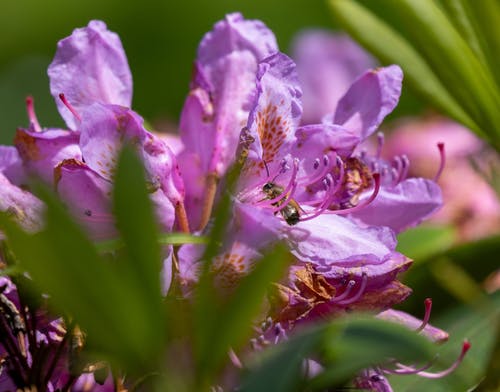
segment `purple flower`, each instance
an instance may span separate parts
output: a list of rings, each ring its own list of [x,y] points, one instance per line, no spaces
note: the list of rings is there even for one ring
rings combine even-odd
[[[302,118],[303,124],[319,123],[324,115],[335,112],[339,100],[347,91],[354,80],[366,70],[375,66],[375,60],[352,40],[348,36],[339,34],[335,35],[325,30],[305,30],[297,35],[294,39],[292,47],[292,57],[297,64],[297,69],[303,92],[303,102],[304,112]]]
[[[234,159],[235,152],[239,141],[239,132],[246,123],[255,91],[255,75],[259,61],[278,50],[274,34],[260,21],[246,20],[238,13],[228,15],[204,36],[199,46],[190,93],[185,102],[180,121],[181,139],[184,145],[184,150],[179,157],[187,189],[187,197],[186,204],[192,226],[201,229],[205,226],[210,214],[218,182]]]

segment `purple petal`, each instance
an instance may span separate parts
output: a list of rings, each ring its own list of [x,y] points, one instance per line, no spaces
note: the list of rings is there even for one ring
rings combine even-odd
[[[66,159],[74,159],[81,160],[82,156],[79,145],[79,133],[65,130],[55,129],[50,129],[43,132],[36,132],[18,129],[15,138],[14,142],[17,149],[26,169],[30,173],[40,177],[46,184],[54,184],[54,168],[61,162]]]
[[[111,180],[115,169],[117,156],[124,143],[129,143],[136,147],[138,153],[144,163],[150,188],[153,191],[161,188],[166,195],[174,204],[183,199],[184,187],[174,155],[165,143],[144,129],[142,118],[130,109],[121,106],[113,105],[93,104],[82,114],[80,144],[83,156],[87,165],[106,179]]]
[[[412,330],[416,330],[422,325],[422,320],[419,319],[405,312],[392,309],[388,309],[378,314],[377,317],[381,319],[401,324],[407,327]],[[428,323],[420,333],[427,338],[433,342],[438,343],[442,343],[448,341],[449,334],[446,332],[429,324]]]
[[[360,137],[347,129],[341,126],[333,124],[315,124],[313,125],[308,125],[298,128],[295,134],[297,140],[294,145],[292,151],[292,155],[312,159],[321,158],[330,152],[334,152],[343,157],[349,157],[360,141]]]
[[[4,211],[13,216],[16,221],[27,231],[32,232],[38,231],[41,227],[42,222],[43,204],[40,200],[30,193],[14,185],[0,172],[0,211]]]
[[[250,102],[255,93],[255,75],[259,61],[277,50],[276,40],[272,32],[261,21],[245,20],[239,13],[227,15],[225,19],[217,23],[212,31],[206,34],[199,46],[192,93],[186,102],[181,118],[181,135],[187,150],[200,155],[203,172],[213,172],[221,176],[233,159],[241,129],[246,123],[250,107]]]
[[[349,129],[363,139],[369,136],[375,131],[386,116],[394,109],[398,102],[401,92],[403,74],[401,68],[395,64],[391,66],[370,70],[356,80],[351,87],[339,102],[336,110],[334,114],[325,117],[324,122],[337,124]]]
[[[256,153],[259,158],[267,163],[271,172],[280,162],[283,157],[288,153],[295,138],[295,131],[300,121],[302,110],[300,98],[302,93],[299,84],[294,62],[288,57],[281,53],[275,53],[260,63],[257,76],[258,82],[258,94],[253,108],[250,113],[247,126],[255,140],[250,147]]]
[[[0,173],[2,173],[15,185],[19,185],[24,182],[26,178],[26,174],[24,169],[22,160],[16,147],[12,146],[6,146],[0,145]]]
[[[321,121],[322,117],[329,113],[334,113],[340,98],[347,92],[353,81],[367,69],[372,68],[375,64],[374,59],[347,35],[334,34],[325,30],[306,30],[298,35],[293,42],[292,56],[296,62],[299,76],[302,85],[304,113],[302,117],[302,123],[316,123]]]
[[[438,210],[442,205],[441,188],[433,181],[421,178],[411,178],[401,182],[397,185],[393,187],[382,187],[374,201],[365,207],[353,213],[352,216],[369,225],[380,225],[389,227],[393,230],[398,233],[408,228],[415,226]],[[370,196],[365,194],[361,200]]]
[[[95,240],[103,240],[113,238],[117,236],[112,210],[111,202],[112,184],[90,168],[85,163],[75,160],[65,160],[55,170],[56,181],[55,183],[57,192],[63,201],[69,208],[69,210],[75,218],[87,231]]]
[[[323,214],[311,220],[300,222],[295,227],[290,227],[283,231],[283,236],[289,244],[293,253],[299,260],[312,263],[317,266],[323,266],[328,267],[334,264],[338,266],[345,265],[351,267],[355,265],[374,264],[381,263],[390,256],[396,245],[396,240],[394,234],[390,229],[382,227],[362,227],[347,218],[331,214]]]
[[[132,96],[132,78],[125,53],[118,35],[109,31],[103,21],[90,21],[87,27],[73,30],[72,35],[62,40],[58,44],[56,54],[48,69],[51,93],[56,101],[60,114],[65,120],[69,128],[74,130],[79,127],[74,116],[59,99],[59,94],[64,93],[67,99],[78,112],[82,113],[86,107],[96,102],[115,104],[130,107]]]

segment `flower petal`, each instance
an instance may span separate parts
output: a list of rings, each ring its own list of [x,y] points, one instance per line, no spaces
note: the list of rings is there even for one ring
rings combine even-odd
[[[294,39],[292,50],[292,56],[297,64],[297,68],[303,91],[303,97],[304,113],[302,117],[302,123],[306,124],[319,122],[327,113],[334,113],[340,98],[347,92],[353,81],[367,69],[375,66],[375,60],[349,37],[343,34],[333,34],[325,30],[305,30]]]
[[[27,231],[34,232],[41,228],[42,221],[43,203],[37,198],[29,192],[23,190],[10,182],[7,177],[0,173],[0,211],[5,211],[13,216],[16,221]]]
[[[186,102],[181,118],[181,137],[188,151],[200,155],[203,172],[215,172],[219,177],[223,174],[233,159],[239,139],[240,130],[246,123],[250,108],[249,103],[256,90],[255,77],[259,61],[278,50],[274,35],[262,22],[255,20],[245,20],[240,13],[232,13],[215,25],[213,30],[206,34],[200,44],[191,94]]]
[[[75,130],[79,127],[74,116],[59,99],[59,94],[64,93],[67,99],[76,110],[81,113],[88,106],[95,102],[115,104],[130,107],[132,96],[132,78],[125,53],[118,35],[109,31],[103,22],[94,20],[90,22],[87,27],[75,29],[71,35],[58,43],[56,54],[48,69],[51,93],[56,101],[59,111],[70,129]]]
[[[0,173],[2,173],[15,185],[19,185],[25,181],[26,174],[24,169],[22,160],[16,147],[12,146],[8,146],[0,145]]]
[[[287,56],[278,52],[260,62],[257,76],[258,84],[258,93],[256,98],[255,105],[250,113],[247,126],[255,142],[251,144],[250,149],[254,150],[259,158],[267,163],[271,172],[278,168],[281,160],[289,151],[295,138],[295,131],[300,121],[302,110],[300,98],[302,94],[297,75],[294,62]]]
[[[57,192],[72,214],[81,225],[86,228],[91,237],[96,240],[103,240],[116,237],[117,233],[112,212],[111,200],[112,186],[111,182],[106,180],[84,163],[78,160],[70,159],[62,162],[55,170],[55,184]]]
[[[329,267],[333,264],[340,266],[345,265],[350,267],[360,263],[360,265],[381,263],[390,256],[396,245],[396,240],[394,234],[390,229],[382,227],[362,227],[347,218],[332,214],[323,214],[311,220],[300,222],[295,227],[288,227],[281,233],[290,245],[292,252],[299,260],[312,263],[317,266]]]
[[[16,147],[27,171],[30,173],[40,177],[46,183],[52,185],[54,182],[54,168],[61,162],[66,159],[74,159],[81,160],[82,156],[79,145],[79,133],[65,130],[55,129],[50,129],[43,132],[36,132],[20,129],[18,128],[14,141]]]
[[[82,115],[80,144],[83,156],[88,166],[97,172],[107,180],[111,180],[115,169],[117,156],[124,143],[133,144],[144,163],[151,192],[161,188],[170,200],[175,203],[183,199],[184,187],[174,155],[163,141],[144,129],[142,118],[130,109],[121,106],[100,104],[96,103],[90,106]]]
[[[398,233],[408,228],[415,226],[438,210],[442,205],[441,188],[433,181],[421,178],[411,178],[401,182],[397,185],[393,187],[382,187],[374,201],[363,208],[350,215],[369,225],[375,224],[389,227],[393,230]],[[361,200],[370,196],[366,193],[362,196]]]
[[[370,70],[356,80],[351,87],[339,102],[335,114],[324,117],[324,122],[337,124],[349,129],[363,139],[369,136],[375,131],[386,116],[394,109],[398,102],[401,92],[403,74],[401,68],[395,64],[391,66]]]
[[[388,309],[375,316],[378,318],[389,321],[404,325],[405,326],[412,330],[416,330],[422,325],[422,320],[419,319],[405,312],[392,309]],[[427,338],[433,342],[438,343],[443,343],[448,340],[449,334],[446,332],[429,324],[427,324],[420,333]]]

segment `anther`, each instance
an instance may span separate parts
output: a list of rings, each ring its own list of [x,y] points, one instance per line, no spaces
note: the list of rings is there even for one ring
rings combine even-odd
[[[331,211],[327,211],[327,213],[337,214],[342,215],[351,213],[355,211],[363,208],[370,204],[375,199],[379,192],[380,188],[380,174],[378,173],[373,173],[374,187],[374,189],[370,197],[362,202],[351,208],[344,209]]]
[[[68,101],[63,93],[60,93],[59,96],[60,99],[63,103],[74,116],[80,123],[81,121],[81,117],[74,107]]]
[[[444,169],[446,162],[445,146],[443,142],[436,143],[439,150],[440,158],[440,164],[437,172],[434,178],[434,180],[436,183],[439,179]]]
[[[427,298],[424,300],[425,312],[424,317],[422,321],[422,323],[420,327],[416,329],[416,332],[420,332],[421,331],[425,328],[429,321],[432,307],[432,300],[431,298]]]
[[[43,130],[42,129],[37,118],[34,107],[34,102],[33,97],[29,96],[27,97],[26,98],[26,104],[27,112],[30,123],[32,126],[35,132],[40,132]]]

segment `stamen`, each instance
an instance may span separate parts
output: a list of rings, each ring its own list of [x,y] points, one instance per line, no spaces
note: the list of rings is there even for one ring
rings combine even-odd
[[[397,156],[395,156],[393,160],[395,167],[394,175],[394,179],[393,186],[397,185],[401,176],[402,168],[403,170],[403,165],[401,157]]]
[[[420,332],[421,331],[425,328],[429,321],[432,307],[432,299],[430,298],[426,298],[424,301],[425,308],[425,312],[424,317],[422,321],[422,323],[420,327],[416,329],[416,332]]]
[[[74,116],[80,123],[81,121],[81,117],[74,107],[68,101],[63,93],[60,93],[59,96],[60,99],[63,103]]]
[[[320,172],[316,174],[311,178],[305,177],[299,179],[299,181],[303,187],[308,187],[306,186],[312,185],[323,179],[331,170],[330,161],[331,161],[328,155],[324,155],[323,158],[323,166]],[[319,158],[317,158],[314,163],[313,167],[317,170],[319,169],[319,162],[317,166],[316,164],[319,160]]]
[[[440,158],[440,165],[436,174],[434,178],[434,180],[436,183],[439,179],[444,169],[446,163],[445,146],[443,142],[436,143],[439,150]]]
[[[350,280],[347,284],[347,286],[343,293],[338,296],[334,298],[333,298],[332,302],[336,303],[337,302],[344,300],[349,295],[353,288],[356,284],[356,281],[354,280]]]
[[[460,364],[471,346],[470,342],[468,340],[464,340],[462,347],[461,353],[460,354],[456,361],[447,369],[440,372],[433,373],[431,372],[418,372],[417,375],[427,378],[431,378],[432,379],[444,377],[448,375],[454,371]]]
[[[384,135],[382,132],[378,132],[377,135],[377,143],[376,158],[379,159],[380,159],[382,150],[384,143],[384,139],[385,141]]]
[[[350,208],[338,210],[331,210],[324,212],[326,213],[342,215],[351,213],[358,210],[363,208],[370,204],[375,199],[379,192],[380,188],[380,174],[378,173],[373,173],[373,179],[375,183],[374,185],[374,189],[371,196],[369,198],[355,206]]]
[[[398,183],[405,180],[408,174],[410,162],[408,157],[406,155],[402,155],[401,157],[402,165],[402,169],[400,175],[398,179]]]
[[[243,366],[239,358],[236,354],[233,349],[229,349],[228,355],[230,359],[232,364],[236,367],[240,369],[243,369]]]
[[[29,96],[26,99],[26,104],[27,112],[30,123],[32,126],[35,132],[42,132],[42,129],[37,118],[34,107],[34,102],[33,97]]]
[[[415,369],[411,367],[398,363],[396,363],[396,366],[398,366],[398,369],[385,369],[385,367],[382,371],[387,374],[392,374],[405,375],[416,374],[428,369],[429,368],[433,365],[435,361],[431,360],[430,362],[419,368]]]
[[[337,304],[344,305],[350,304],[355,302],[360,299],[363,294],[364,294],[368,279],[367,275],[368,274],[364,273],[362,275],[362,279],[361,284],[358,290],[355,295],[350,298],[340,301],[337,302]]]

